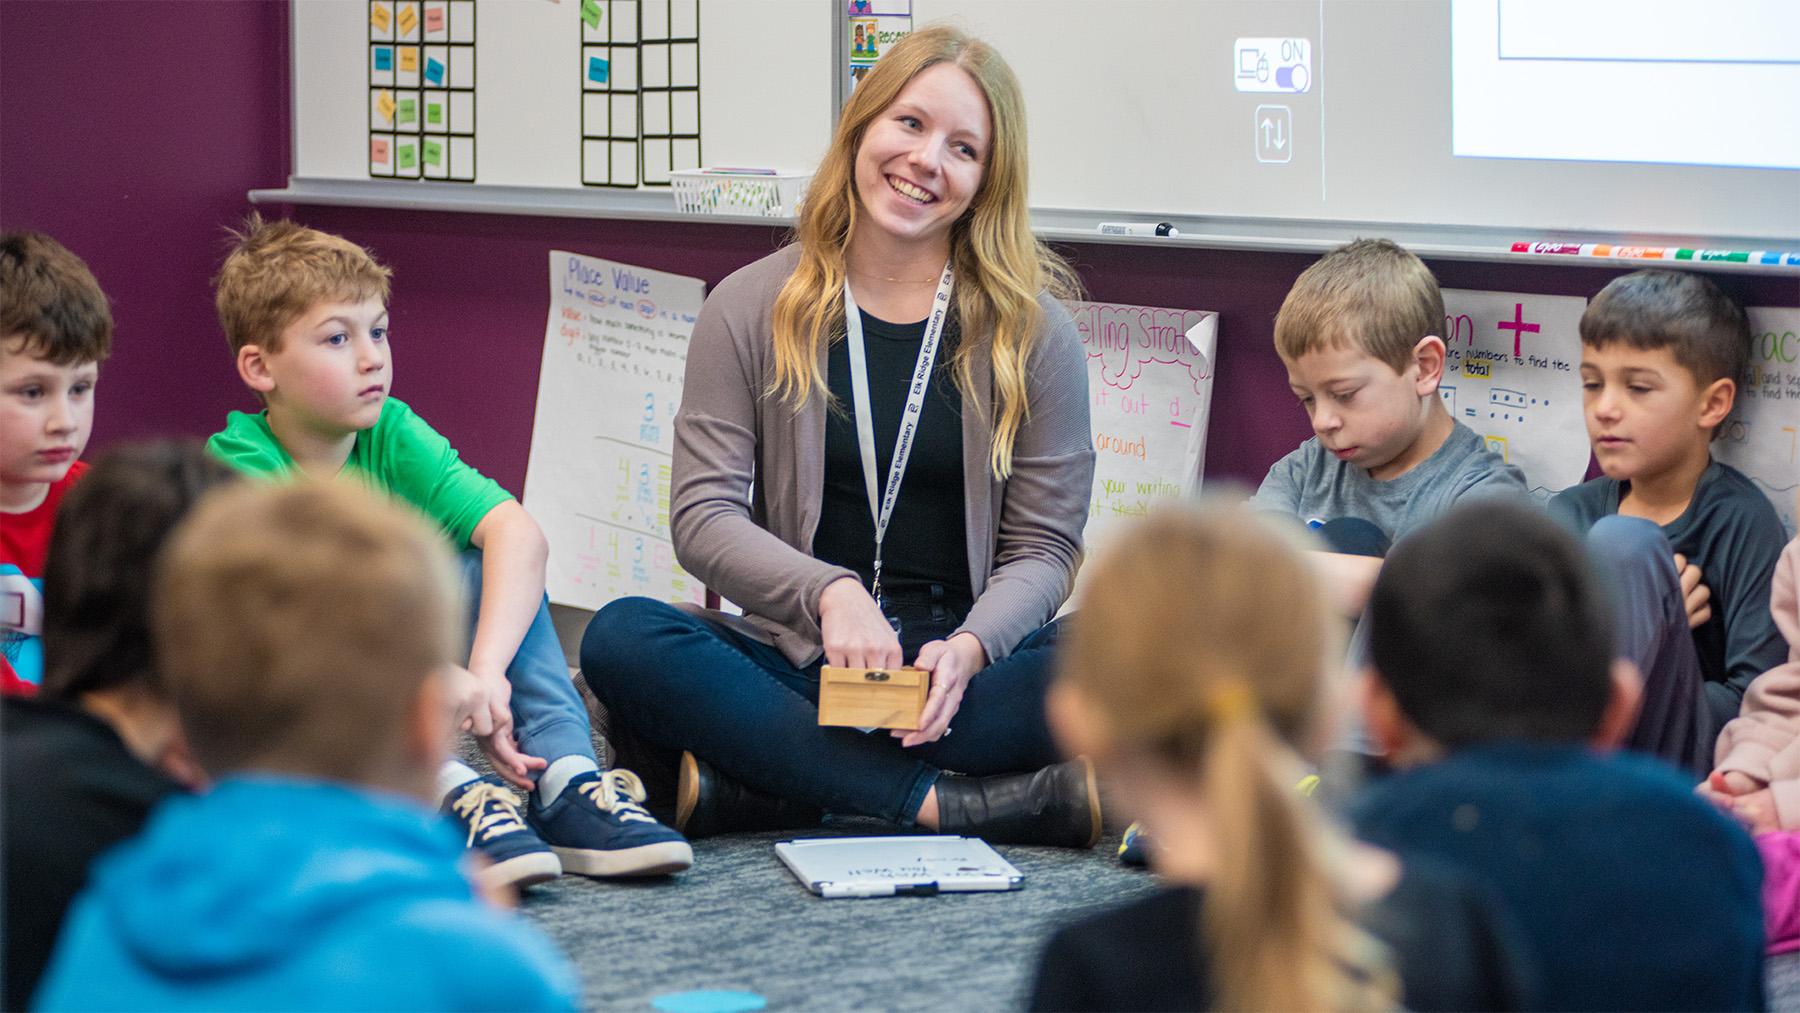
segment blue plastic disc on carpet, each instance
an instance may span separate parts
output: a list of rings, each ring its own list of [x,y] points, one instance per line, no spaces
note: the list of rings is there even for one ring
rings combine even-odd
[[[764,1009],[767,1005],[766,998],[756,993],[740,991],[712,990],[701,990],[666,994],[655,998],[652,1004],[655,1009],[667,1013],[747,1013]]]

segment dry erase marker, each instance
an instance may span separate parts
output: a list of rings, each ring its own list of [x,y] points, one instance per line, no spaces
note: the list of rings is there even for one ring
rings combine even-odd
[[[1734,251],[1685,248],[1551,242],[1514,242],[1510,250],[1515,253],[1567,255],[1642,260],[1668,260],[1755,264],[1767,266],[1800,266],[1800,252],[1786,251]]]
[[[1738,251],[1695,249],[1669,250],[1669,259],[1688,260],[1703,262],[1743,263],[1770,266],[1800,266],[1800,253],[1789,251]]]
[[[1582,252],[1581,244],[1575,243],[1545,242],[1514,242],[1510,252],[1518,253],[1547,254],[1578,255]]]
[[[1101,223],[1098,227],[1098,231],[1101,235],[1174,237],[1179,235],[1179,231],[1167,222],[1157,223]]]

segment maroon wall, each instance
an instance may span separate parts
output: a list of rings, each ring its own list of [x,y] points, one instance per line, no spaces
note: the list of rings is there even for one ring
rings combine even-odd
[[[287,9],[285,2],[215,2],[211,0],[107,0],[80,2],[0,0],[0,227],[47,231],[85,259],[112,300],[116,323],[115,351],[102,372],[93,445],[161,433],[205,433],[240,401],[235,373],[211,307],[209,280],[223,251],[221,226],[243,215],[248,188],[280,185],[288,174]]]
[[[220,227],[246,212],[245,191],[282,185],[288,168],[286,3],[245,0],[107,0],[103,2],[0,1],[0,225],[48,230],[87,259],[116,304],[119,346],[103,377],[96,443],[160,432],[203,434],[217,428],[227,409],[251,405],[234,376],[211,308],[207,282],[222,252]],[[395,269],[396,394],[419,409],[476,465],[516,492],[522,488],[548,296],[548,249],[563,249],[716,280],[777,246],[783,234],[774,228],[297,207],[294,216],[367,245]],[[1219,370],[1208,445],[1208,475],[1256,482],[1270,463],[1309,433],[1271,348],[1273,314],[1309,256],[1093,245],[1068,248],[1095,299],[1220,311]],[[1445,286],[1590,296],[1618,270],[1436,261],[1433,266]],[[1749,304],[1800,305],[1800,279],[1719,275],[1722,286]]]

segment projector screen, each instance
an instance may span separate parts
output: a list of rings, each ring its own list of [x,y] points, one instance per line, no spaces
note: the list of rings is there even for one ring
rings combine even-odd
[[[1097,220],[1156,220],[1163,213],[1225,219],[1342,223],[1361,234],[1377,234],[1384,224],[1442,229],[1504,229],[1511,242],[1579,232],[1658,239],[1712,237],[1749,242],[1742,250],[1789,249],[1800,234],[1800,0],[1105,0],[909,0],[916,25],[947,17],[994,43],[1020,78],[1030,127],[1032,206],[1066,214],[1103,210]]]
[[[1459,156],[1800,169],[1800,4],[1790,0],[1516,0],[1455,0],[1452,11],[1453,151]]]

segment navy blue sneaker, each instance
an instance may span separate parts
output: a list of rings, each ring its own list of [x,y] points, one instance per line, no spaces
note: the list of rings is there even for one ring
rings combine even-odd
[[[1144,867],[1148,865],[1148,851],[1149,839],[1139,823],[1133,822],[1125,831],[1117,852],[1117,857],[1121,864],[1132,867]]]
[[[627,770],[590,771],[573,777],[557,798],[544,806],[534,792],[527,810],[527,820],[550,846],[565,871],[592,876],[645,876],[671,874],[691,867],[693,859],[691,847],[681,834],[656,821],[642,806],[646,790],[637,775]]]
[[[557,878],[563,871],[557,856],[521,816],[519,804],[511,789],[487,779],[477,779],[454,789],[445,799],[440,811],[454,820],[466,832],[466,847],[486,857],[488,864],[477,872],[477,878],[488,888],[508,886],[519,888]]]

